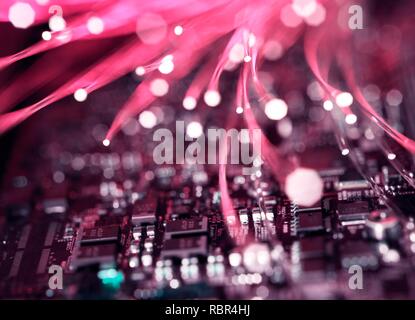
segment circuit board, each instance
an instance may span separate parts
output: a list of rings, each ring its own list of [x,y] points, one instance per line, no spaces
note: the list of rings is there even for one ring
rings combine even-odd
[[[155,130],[139,127],[137,122],[128,123],[107,149],[100,143],[115,109],[114,105],[124,89],[134,80],[128,77],[89,98],[87,106],[80,105],[68,98],[51,110],[40,113],[23,125],[14,143],[14,149],[8,162],[1,194],[0,273],[0,298],[80,299],[354,299],[415,298],[414,260],[415,254],[414,189],[375,152],[366,152],[367,164],[376,184],[376,189],[357,172],[349,159],[341,156],[333,137],[323,131],[313,136],[301,156],[316,168],[324,184],[322,199],[312,206],[304,207],[290,201],[274,177],[264,168],[261,175],[243,175],[240,166],[228,166],[227,181],[234,214],[226,215],[222,212],[217,165],[154,165],[151,154],[155,144],[149,138]],[[153,109],[155,113],[162,111],[164,125],[189,116],[185,113],[176,111],[167,105]],[[57,266],[63,269],[63,287],[55,290],[50,288],[51,266]],[[363,271],[363,288],[350,288],[350,268],[357,265]],[[209,111],[210,122],[220,119],[220,111]]]

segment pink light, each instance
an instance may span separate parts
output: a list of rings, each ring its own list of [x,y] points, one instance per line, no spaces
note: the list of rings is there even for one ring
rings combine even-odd
[[[288,197],[295,203],[299,205],[310,206],[314,204],[319,200],[320,200],[323,193],[323,182],[318,174],[315,170],[303,168],[297,168],[287,176],[285,188],[285,191]]]
[[[166,80],[159,78],[154,80],[150,83],[150,90],[153,95],[157,97],[159,97],[163,96],[167,94],[169,90],[169,85]]]
[[[164,19],[159,15],[151,13],[146,13],[138,17],[137,21],[136,30],[138,36],[143,43],[148,44],[156,44],[162,41],[165,37],[167,33],[167,25]]]
[[[288,110],[288,107],[284,100],[278,99],[272,99],[266,103],[265,108],[265,113],[269,119],[274,120],[280,120],[284,118],[287,114]]]
[[[294,28],[298,26],[302,23],[302,21],[301,17],[296,14],[291,5],[286,5],[281,11],[281,13],[280,18],[283,24],[288,27]]]
[[[104,23],[102,19],[98,17],[92,17],[90,18],[89,18],[87,23],[87,27],[90,33],[96,35],[101,34],[104,30]]]
[[[25,29],[29,27],[34,23],[36,14],[31,5],[27,3],[19,2],[14,3],[9,9],[8,17],[10,22],[12,23],[14,27],[18,28]]]

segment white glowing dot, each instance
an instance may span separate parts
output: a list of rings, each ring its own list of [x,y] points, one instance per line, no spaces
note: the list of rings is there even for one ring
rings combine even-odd
[[[139,123],[145,128],[150,129],[154,127],[157,123],[157,119],[155,114],[151,111],[150,111],[146,110],[148,111],[143,111],[139,116]]]
[[[143,43],[148,44],[157,44],[165,38],[167,31],[167,25],[164,19],[160,16],[156,14],[150,13],[144,13],[138,18],[136,27],[136,31],[138,36]]]
[[[230,254],[228,258],[229,260],[229,264],[233,267],[237,267],[241,264],[242,260],[241,254],[237,253],[238,252],[234,252]]]
[[[56,32],[63,31],[66,27],[66,23],[65,19],[61,16],[57,15],[53,15],[49,20],[49,26],[50,30]]]
[[[211,107],[216,107],[221,101],[221,96],[218,91],[214,90],[209,90],[205,92],[204,96],[204,100],[207,105]]]
[[[169,284],[172,289],[177,289],[179,286],[179,281],[176,279],[172,279],[174,280],[171,280]]]
[[[299,26],[302,22],[302,18],[298,16],[294,10],[293,9],[291,5],[287,5],[281,10],[280,17],[282,22],[285,26],[293,28]]]
[[[283,52],[283,48],[279,42],[278,41],[270,40],[271,41],[267,41],[264,46],[264,55],[267,60],[274,61],[278,59],[282,56]]]
[[[243,108],[240,106],[239,105],[236,109],[236,113],[239,114],[243,113]]]
[[[253,59],[249,56],[245,56],[244,58],[244,62],[248,63]]]
[[[349,107],[353,102],[353,96],[348,92],[342,92],[338,94],[337,94],[335,98],[336,103],[339,107],[343,108],[344,107]]]
[[[138,66],[135,70],[136,75],[141,76],[143,76],[145,73],[145,68],[141,66]]]
[[[45,32],[42,32],[42,39],[46,41],[48,41],[52,39],[52,35],[51,32],[47,31],[43,31]]]
[[[183,107],[187,110],[192,110],[196,108],[197,102],[195,98],[191,96],[188,96],[184,98],[183,103]]]
[[[305,20],[307,24],[313,26],[317,26],[324,22],[326,18],[326,11],[324,7],[320,4],[317,4],[316,10],[310,15],[305,17]]]
[[[79,89],[77,89],[74,94],[74,97],[76,101],[81,102],[85,101],[87,99],[88,93],[85,89],[81,88]]]
[[[170,55],[169,55],[162,59],[158,69],[162,74],[167,74],[171,73],[174,69],[173,57]]]
[[[139,263],[138,258],[134,256],[130,258],[129,262],[129,266],[130,268],[134,268],[138,267]]]
[[[88,19],[87,24],[87,28],[90,33],[96,35],[101,34],[104,30],[104,23],[102,19],[98,17],[92,17]]]
[[[293,0],[292,7],[294,11],[298,16],[303,17],[308,17],[314,14],[317,8],[317,4],[315,0]]]
[[[102,143],[103,143],[103,145],[107,147],[108,146],[110,145],[110,140],[108,139],[104,139]]]
[[[348,114],[347,116],[346,114],[345,121],[346,123],[350,125],[355,124],[357,121],[357,116],[354,114]]]
[[[399,261],[400,260],[400,256],[399,252],[393,249],[389,249],[391,250],[388,250],[386,254],[385,254],[383,258],[385,262],[390,263],[395,263]]]
[[[8,17],[9,21],[13,24],[14,27],[18,28],[25,29],[32,25],[35,21],[35,18],[36,14],[31,5],[27,3],[18,2],[14,4],[9,8]]]
[[[392,153],[389,153],[387,156],[389,160],[394,160],[396,158],[396,154]]]
[[[189,137],[194,139],[200,137],[203,133],[203,128],[201,124],[199,122],[193,121],[188,124],[186,128],[186,133]]]
[[[290,200],[299,205],[306,206],[310,206],[314,204],[321,199],[323,192],[323,181],[315,170],[304,168],[297,168],[286,177],[285,191]]]
[[[287,138],[291,135],[293,128],[293,126],[291,121],[289,118],[285,118],[279,122],[277,128],[278,132],[282,137]]]
[[[326,111],[331,111],[333,108],[333,104],[330,100],[326,100],[325,102],[324,100],[323,107]]]
[[[257,272],[262,273],[269,269],[271,262],[271,257],[269,249],[267,245],[263,244],[259,244],[255,243],[256,244],[251,244],[247,246],[244,250],[243,257],[243,261],[244,265],[249,272]]]
[[[178,25],[176,27],[175,25],[174,31],[175,35],[179,36],[182,35],[184,30],[182,26]]]
[[[386,98],[387,103],[392,106],[397,106],[401,104],[403,99],[402,93],[398,90],[396,89],[392,89],[387,93]]]
[[[287,114],[288,110],[288,107],[284,100],[274,98],[267,102],[265,106],[265,113],[269,119],[274,120],[280,120],[284,118]]]
[[[143,266],[145,267],[149,267],[152,263],[153,260],[151,255],[147,254],[146,254],[144,255],[143,255],[141,259],[142,261]]]
[[[307,94],[310,98],[311,100],[318,101],[323,99],[324,93],[323,89],[317,81],[312,81],[307,87]]]
[[[240,43],[236,43],[231,49],[229,52],[229,56],[228,57],[230,61],[234,63],[238,63],[242,62],[245,56],[245,50],[244,46]]]
[[[350,150],[347,148],[346,148],[341,151],[341,152],[343,156],[345,156],[349,154]]]
[[[169,85],[167,81],[163,79],[157,78],[159,79],[154,79],[150,84],[150,90],[153,95],[159,97],[163,96],[167,94],[169,90]]]
[[[367,140],[371,140],[375,139],[375,136],[373,132],[369,127],[368,129],[366,129],[364,133],[365,137]]]
[[[49,0],[36,0],[36,2],[40,5],[45,5],[49,3]]]

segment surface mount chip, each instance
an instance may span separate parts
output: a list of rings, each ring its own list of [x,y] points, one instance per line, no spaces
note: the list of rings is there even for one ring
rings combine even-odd
[[[115,265],[115,257],[117,250],[116,244],[103,244],[101,245],[97,245],[80,247],[77,253],[76,257],[72,262],[72,268],[76,269],[97,264],[103,266],[111,266]]]
[[[175,238],[165,240],[164,243],[163,249],[161,253],[161,258],[168,257],[172,257],[185,258],[190,256],[207,255],[207,236],[199,236],[197,237]]]
[[[83,233],[81,243],[84,244],[96,243],[111,242],[117,242],[119,238],[119,234],[120,230],[118,225],[113,225],[109,226],[101,226],[88,229],[85,229]]]
[[[166,228],[165,232],[167,237],[173,237],[179,235],[206,233],[208,228],[208,221],[207,217],[196,217],[198,218],[184,219],[176,220],[167,222]]]

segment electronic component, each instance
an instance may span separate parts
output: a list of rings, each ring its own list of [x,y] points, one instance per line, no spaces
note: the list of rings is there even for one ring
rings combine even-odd
[[[366,222],[366,226],[369,236],[374,239],[379,240],[397,240],[401,235],[401,227],[398,218],[385,210],[377,210],[371,212]]]
[[[133,31],[127,26],[136,21],[146,27],[137,1],[106,1],[105,12],[94,12],[101,7],[86,4],[74,12],[66,12],[68,19],[87,23],[88,34],[111,20],[113,4],[126,9],[117,11],[117,32],[108,24],[88,45],[97,46],[89,52],[65,42],[66,32],[51,33],[42,41],[41,51],[50,49],[44,58],[35,56],[7,68],[0,96],[0,299],[347,299],[415,298],[415,190],[413,182],[415,163],[410,147],[415,144],[405,138],[415,137],[412,77],[414,70],[405,67],[415,65],[415,42],[409,38],[415,25],[400,20],[415,11],[415,1],[369,1],[365,14],[371,23],[365,23],[365,32],[353,32],[353,37],[341,37],[338,13],[347,12],[347,1],[219,1],[222,6],[214,9],[207,1],[190,12],[181,10],[174,2],[158,1],[151,13],[161,16],[165,37],[146,50],[152,39],[141,39],[144,30],[137,30],[140,45],[117,48],[129,39],[120,37],[111,41],[112,36]],[[0,48],[3,67],[27,55],[18,52],[20,45],[4,40]],[[63,290],[50,290],[48,268],[53,265],[64,268]],[[350,290],[351,266],[364,268],[363,290]],[[6,36],[22,43],[35,43],[40,28],[26,28],[18,37]],[[357,73],[337,66],[336,57],[342,56],[344,61],[360,61]],[[298,24],[287,16],[294,7],[290,2],[303,2],[295,8],[299,26],[288,32],[289,24]],[[38,26],[51,18],[32,5]],[[2,33],[14,31],[13,25],[27,19],[3,15],[12,22]],[[68,47],[69,64],[54,62]],[[327,82],[338,88],[328,97],[322,85]],[[25,123],[9,135],[1,134],[25,118]],[[83,59],[92,69],[86,74],[76,64]],[[197,46],[192,45],[192,34],[199,34]],[[55,99],[72,93],[76,99]],[[68,31],[77,30],[75,25],[68,20]],[[127,72],[136,61],[135,75]],[[130,92],[137,92],[131,101],[125,99]],[[203,102],[216,108],[196,107]],[[262,156],[256,155],[256,147],[262,147]],[[345,44],[336,45],[336,34]],[[144,32],[150,38],[160,32]],[[25,52],[29,55],[39,53],[39,49]],[[72,41],[83,35],[73,32]],[[322,79],[314,77],[320,67]],[[55,106],[41,110],[54,100]],[[342,56],[342,47],[351,48]],[[279,25],[282,32],[271,32]],[[304,6],[304,2],[313,2],[313,6]]]
[[[341,222],[345,224],[356,223],[364,223],[369,214],[370,210],[369,209],[369,205],[367,201],[354,201],[352,202],[339,202],[337,207],[338,217]]]
[[[110,226],[101,226],[88,229],[84,229],[81,242],[83,244],[97,243],[110,242],[117,242],[119,238],[119,226],[117,225],[112,225]]]
[[[134,227],[132,233],[133,233],[133,237],[136,241],[137,240],[142,236],[143,232],[141,225],[140,227]]]
[[[156,221],[156,203],[155,201],[153,202],[148,202],[137,206],[137,207],[133,213],[131,220],[133,225],[137,226],[144,225],[154,224]]]
[[[71,265],[73,269],[77,269],[83,267],[95,265],[99,265],[103,267],[111,267],[115,265],[117,248],[115,244],[103,244],[101,245],[83,246],[78,249],[77,254]]]
[[[242,225],[245,225],[249,223],[248,212],[248,210],[246,209],[240,209],[239,212],[239,218]]]
[[[339,182],[337,186],[337,190],[341,191],[348,190],[357,190],[366,189],[370,188],[370,184],[365,180],[355,180],[351,181],[345,181]]]
[[[198,217],[196,218],[184,219],[169,221],[167,222],[165,232],[167,237],[171,237],[184,235],[191,234],[206,233],[208,228],[208,221],[207,217]]]
[[[298,220],[297,231],[301,233],[317,232],[323,230],[324,228],[323,223],[323,219],[321,211],[316,211],[318,212],[303,212],[298,214]]]
[[[68,205],[67,200],[63,198],[58,198],[54,199],[50,199],[44,200],[43,205],[45,213],[49,214],[58,213],[63,213],[67,211]]]
[[[198,237],[174,238],[165,240],[163,245],[163,249],[161,253],[161,258],[169,257],[186,258],[190,256],[207,255],[207,236],[196,236]]]
[[[146,233],[147,237],[153,238],[155,237],[155,233],[156,231],[154,225],[148,225],[146,228]]]

